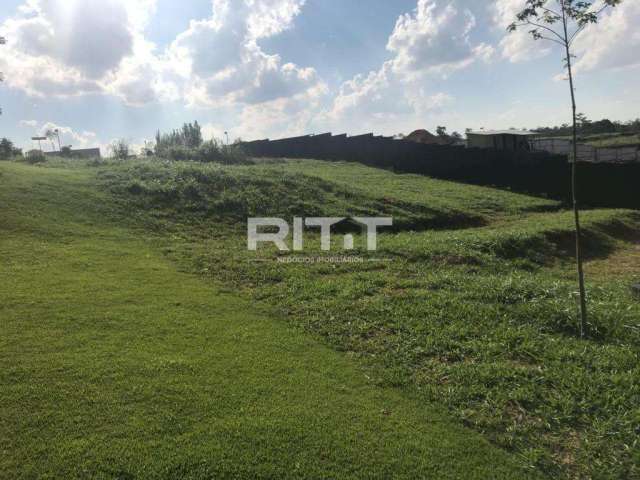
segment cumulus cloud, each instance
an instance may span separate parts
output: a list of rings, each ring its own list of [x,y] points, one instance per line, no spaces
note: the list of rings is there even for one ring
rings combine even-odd
[[[236,103],[255,104],[293,96],[305,92],[310,96],[325,88],[314,69],[283,62],[280,56],[263,51],[259,43],[260,39],[275,35],[289,28],[304,2],[300,0],[247,0],[233,3],[233,8],[228,0],[214,0],[213,13],[209,19],[191,22],[188,30],[180,34],[169,48],[168,57],[175,60],[176,72],[189,79],[185,90],[185,97],[191,106],[218,106]]]
[[[616,69],[640,65],[640,31],[638,27],[640,20],[640,3],[636,1],[624,1],[618,6],[607,11],[596,25],[591,25],[576,38],[574,50],[578,58],[575,66],[576,72],[583,72],[609,68]]]
[[[624,1],[618,6],[607,10],[602,14],[598,24],[588,26],[573,42],[574,53],[577,58],[575,62],[575,72],[592,71],[598,69],[619,68],[640,65],[640,57],[636,54],[640,47],[640,31],[636,28],[640,18],[640,4],[636,1]],[[552,43],[542,40],[534,41],[526,27],[513,33],[505,34],[499,45],[502,56],[512,62],[525,62],[545,56],[552,51]],[[517,13],[524,7],[523,0],[496,0],[494,6],[494,23],[498,28],[506,30],[507,26],[515,20]],[[597,10],[601,5],[596,2],[592,10]]]
[[[28,0],[18,10],[17,14],[4,22],[0,28],[7,39],[7,46],[0,54],[0,66],[12,74],[7,77],[8,86],[21,89],[34,96],[73,96],[107,91],[123,60],[134,56],[143,40],[142,31],[156,0],[106,0],[100,3],[100,8],[95,8],[95,2],[88,0]]]
[[[0,52],[0,68],[12,73],[7,80],[10,87],[19,88],[34,96],[74,96],[96,93],[105,93],[119,96],[128,105],[142,105],[156,101],[184,100],[186,104],[210,106],[236,102],[251,104],[266,102],[308,91],[313,94],[323,87],[314,69],[283,62],[280,56],[265,53],[258,43],[260,39],[275,35],[290,27],[305,0],[214,0],[211,18],[201,20],[192,20],[187,30],[180,34],[165,52],[157,52],[155,45],[144,37],[143,31],[155,6],[155,0],[105,0],[97,9],[93,0],[27,0],[15,15],[4,22],[0,30],[9,38],[9,45]]]
[[[83,131],[79,132],[68,126],[59,125],[53,122],[48,122],[41,124],[38,128],[39,135],[45,135],[47,131],[51,131],[58,130],[62,144],[69,144],[73,145],[73,148],[85,148],[95,146],[97,139],[96,133],[91,131]]]
[[[45,136],[47,132],[58,130],[62,145],[73,145],[73,148],[85,148],[98,146],[98,138],[95,132],[91,131],[78,131],[69,126],[61,125],[51,121],[43,122],[35,120],[21,120],[18,125],[31,129],[33,136]],[[58,149],[57,138],[52,148]]]
[[[478,55],[485,59],[490,57],[491,46],[484,44],[473,46],[469,36],[476,23],[476,18],[469,9],[459,7],[453,2],[439,2],[435,0],[419,0],[415,11],[400,16],[388,41],[387,49],[395,55],[393,66],[396,71],[406,74],[425,71],[450,72],[466,67],[475,61]]]
[[[470,36],[476,25],[476,18],[463,1],[418,0],[416,7],[412,12],[400,16],[388,40],[387,50],[394,55],[378,69],[365,75],[358,75],[343,83],[327,115],[329,119],[347,125],[359,118],[369,128],[388,128],[389,123],[422,124],[426,115],[440,115],[456,101],[451,94],[440,91],[427,91],[432,76],[448,76],[477,62],[491,62],[494,55],[494,47],[485,43],[474,43]]]
[[[525,27],[511,33],[507,33],[507,27],[516,20],[516,15],[525,7],[524,0],[496,0],[492,7],[493,13],[493,20],[496,27],[505,33],[499,44],[499,47],[502,57],[513,63],[517,63],[527,61],[545,56],[551,51],[550,45],[545,42],[534,42],[530,34]]]
[[[133,35],[128,26],[128,17],[124,3],[112,0],[101,1],[101,8],[91,8],[91,2],[84,0],[65,1],[57,0],[42,0],[29,2],[24,17],[10,20],[8,27],[16,49],[33,56],[39,57],[43,56],[75,69],[90,78],[99,78],[111,69],[116,68],[123,57],[131,53],[133,44]]]

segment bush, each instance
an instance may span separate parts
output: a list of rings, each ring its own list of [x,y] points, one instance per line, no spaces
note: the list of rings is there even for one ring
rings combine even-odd
[[[181,128],[168,133],[156,132],[155,155],[161,158],[177,161],[196,161],[206,163],[239,164],[253,163],[248,158],[239,145],[226,145],[215,139],[203,141],[200,126],[197,121],[193,124],[185,123]]]
[[[109,148],[111,152],[111,156],[116,159],[123,160],[128,158],[129,154],[129,145],[127,141],[123,139],[120,139],[113,141]]]
[[[27,163],[32,164],[37,164],[46,162],[46,157],[42,151],[38,150],[30,150],[27,154],[25,160]]]
[[[240,146],[235,144],[233,145],[223,145],[221,148],[221,152],[222,156],[221,163],[228,164],[254,164],[253,160],[251,160]]]
[[[220,142],[216,140],[210,140],[202,143],[198,148],[193,148],[178,144],[165,146],[161,148],[156,148],[157,155],[161,158],[176,161],[195,161],[203,163],[242,164],[249,164],[253,163],[238,145],[224,145]]]
[[[160,155],[161,157],[176,161],[181,161],[194,160],[197,152],[193,149],[186,146],[180,145],[171,145],[162,149]]]
[[[197,152],[198,160],[205,163],[212,162],[220,162],[222,156],[221,152],[220,145],[216,140],[210,140],[205,142],[199,147]]]
[[[204,163],[208,163],[213,162],[225,164],[249,164],[253,163],[238,145],[225,145],[215,140],[211,140],[204,143],[198,150],[198,160]]]

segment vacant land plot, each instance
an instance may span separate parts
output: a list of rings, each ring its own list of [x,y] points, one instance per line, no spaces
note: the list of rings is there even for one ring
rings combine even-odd
[[[224,166],[150,161],[99,166],[32,169],[40,175],[25,176],[25,167],[7,166],[5,174],[37,183],[54,178],[78,178],[59,201],[43,205],[52,193],[29,185],[10,189],[16,214],[5,216],[15,227],[24,222],[50,239],[58,229],[69,231],[80,219],[59,206],[79,201],[90,191],[91,203],[110,209],[91,217],[98,226],[110,218],[139,242],[146,238],[145,249],[123,260],[122,266],[141,254],[149,254],[169,270],[175,263],[183,272],[166,283],[189,281],[176,303],[190,303],[188,291],[202,282],[248,296],[287,321],[268,323],[287,332],[276,337],[286,364],[297,340],[330,346],[341,355],[320,349],[333,362],[344,362],[344,384],[360,379],[365,390],[373,383],[405,405],[408,424],[428,426],[410,411],[416,404],[450,414],[458,426],[450,429],[454,445],[463,426],[474,430],[529,469],[503,474],[519,477],[525,470],[555,476],[630,478],[639,475],[638,433],[640,413],[640,302],[634,300],[629,286],[640,276],[636,252],[640,237],[640,213],[626,210],[593,210],[584,215],[591,334],[583,340],[577,337],[575,284],[572,261],[572,217],[558,202],[492,189],[387,172],[352,164],[306,161],[261,163],[253,166]],[[394,229],[380,235],[378,252],[362,252],[362,241],[355,243],[363,263],[299,265],[274,261],[289,254],[266,248],[250,254],[246,249],[246,216],[344,216],[369,214],[394,216]],[[410,477],[420,465],[389,466],[392,450],[377,455],[356,454],[356,466],[378,457],[371,472],[406,472]],[[214,329],[244,316],[242,302],[222,295],[215,305],[230,305],[231,317],[222,317]],[[299,459],[305,472],[346,472],[348,461],[337,460],[330,467]],[[135,281],[136,288],[152,288],[151,298],[162,298],[168,287],[145,283],[144,276]],[[317,236],[309,235],[305,255],[321,256]],[[156,342],[153,321],[144,328],[145,350]],[[51,218],[49,207],[58,211],[55,224],[38,231],[37,220]],[[430,449],[429,432],[420,430],[412,441]],[[487,450],[498,466],[511,464],[492,450]],[[26,215],[16,213],[19,205],[38,202]],[[340,432],[345,418],[339,411],[332,424]],[[271,443],[287,450],[289,444],[275,434]],[[474,454],[468,459],[482,476],[482,463]],[[366,421],[365,438],[380,425]],[[182,389],[193,390],[193,381],[181,378]],[[105,225],[101,235],[109,238],[113,227]],[[180,355],[187,355],[187,342],[182,338]],[[362,408],[374,415],[379,403]],[[243,324],[252,332],[255,316]],[[197,355],[212,355],[203,344]],[[284,472],[280,463],[267,472]],[[146,371],[140,374],[141,381],[151,382]],[[310,417],[290,421],[302,426]],[[23,341],[16,326],[14,341]],[[459,462],[457,450],[448,459]],[[210,320],[198,316],[200,327]],[[353,476],[369,472],[362,466]],[[74,206],[68,211],[92,211]],[[468,467],[463,463],[453,477]],[[392,410],[382,407],[384,418]],[[264,348],[248,343],[247,349]],[[161,250],[169,263],[156,254]]]
[[[638,452],[640,305],[632,296],[630,284],[639,277],[640,265],[629,264],[615,275],[604,274],[605,266],[618,258],[637,246],[640,214],[626,210],[592,210],[584,214],[590,318],[590,337],[578,339],[576,292],[572,259],[572,215],[553,201],[411,175],[400,175],[352,164],[303,161],[223,168],[149,163],[104,172],[102,180],[128,208],[149,213],[150,222],[175,231],[175,240],[168,254],[185,267],[234,285],[286,314],[292,324],[321,337],[329,345],[361,360],[377,384],[411,390],[426,402],[443,404],[461,423],[482,432],[492,442],[518,454],[528,463],[551,475],[628,477],[638,474]],[[267,249],[257,252],[259,263],[247,258],[244,229],[228,217],[230,209],[218,207],[221,194],[242,216],[335,215],[345,216],[370,212],[398,216],[397,230],[379,236],[380,249],[374,254],[360,252],[368,261],[353,265],[318,264],[310,265],[286,264],[273,261],[283,253]],[[237,188],[211,187],[208,179],[222,175]],[[308,250],[318,255],[317,238],[308,238]],[[274,197],[293,207],[285,210],[273,205]],[[251,203],[257,188],[264,201]],[[162,198],[171,200],[162,208]]]
[[[179,270],[162,254],[172,238],[145,230],[134,212],[115,210],[110,196],[98,190],[94,168],[52,169],[1,163],[0,168],[0,339],[0,478],[391,478],[511,478],[536,474],[519,459],[510,456],[449,418],[443,409],[372,384],[358,364],[235,295],[221,292],[219,285]]]

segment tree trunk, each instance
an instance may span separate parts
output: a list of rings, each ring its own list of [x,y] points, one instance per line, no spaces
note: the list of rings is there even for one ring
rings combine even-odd
[[[576,256],[579,288],[580,300],[580,336],[583,337],[587,334],[587,313],[586,296],[581,247],[581,231],[577,190],[577,181],[576,177],[577,165],[577,133],[576,102],[572,71],[571,53],[569,47],[566,15],[563,0],[562,5],[563,26],[565,37],[565,48],[571,95],[572,107],[572,125],[573,147],[573,159],[571,167],[571,186],[576,238]]]

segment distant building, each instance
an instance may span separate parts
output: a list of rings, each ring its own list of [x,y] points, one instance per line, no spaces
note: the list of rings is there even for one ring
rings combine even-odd
[[[535,132],[520,130],[481,130],[475,131],[467,132],[467,146],[471,148],[489,148],[499,150],[530,150],[530,141],[536,134]]]
[[[58,151],[44,152],[45,156],[52,156],[74,158],[82,158],[86,159],[95,158],[100,158],[101,156],[100,148],[71,149],[65,150],[68,147],[63,147],[62,152]]]

